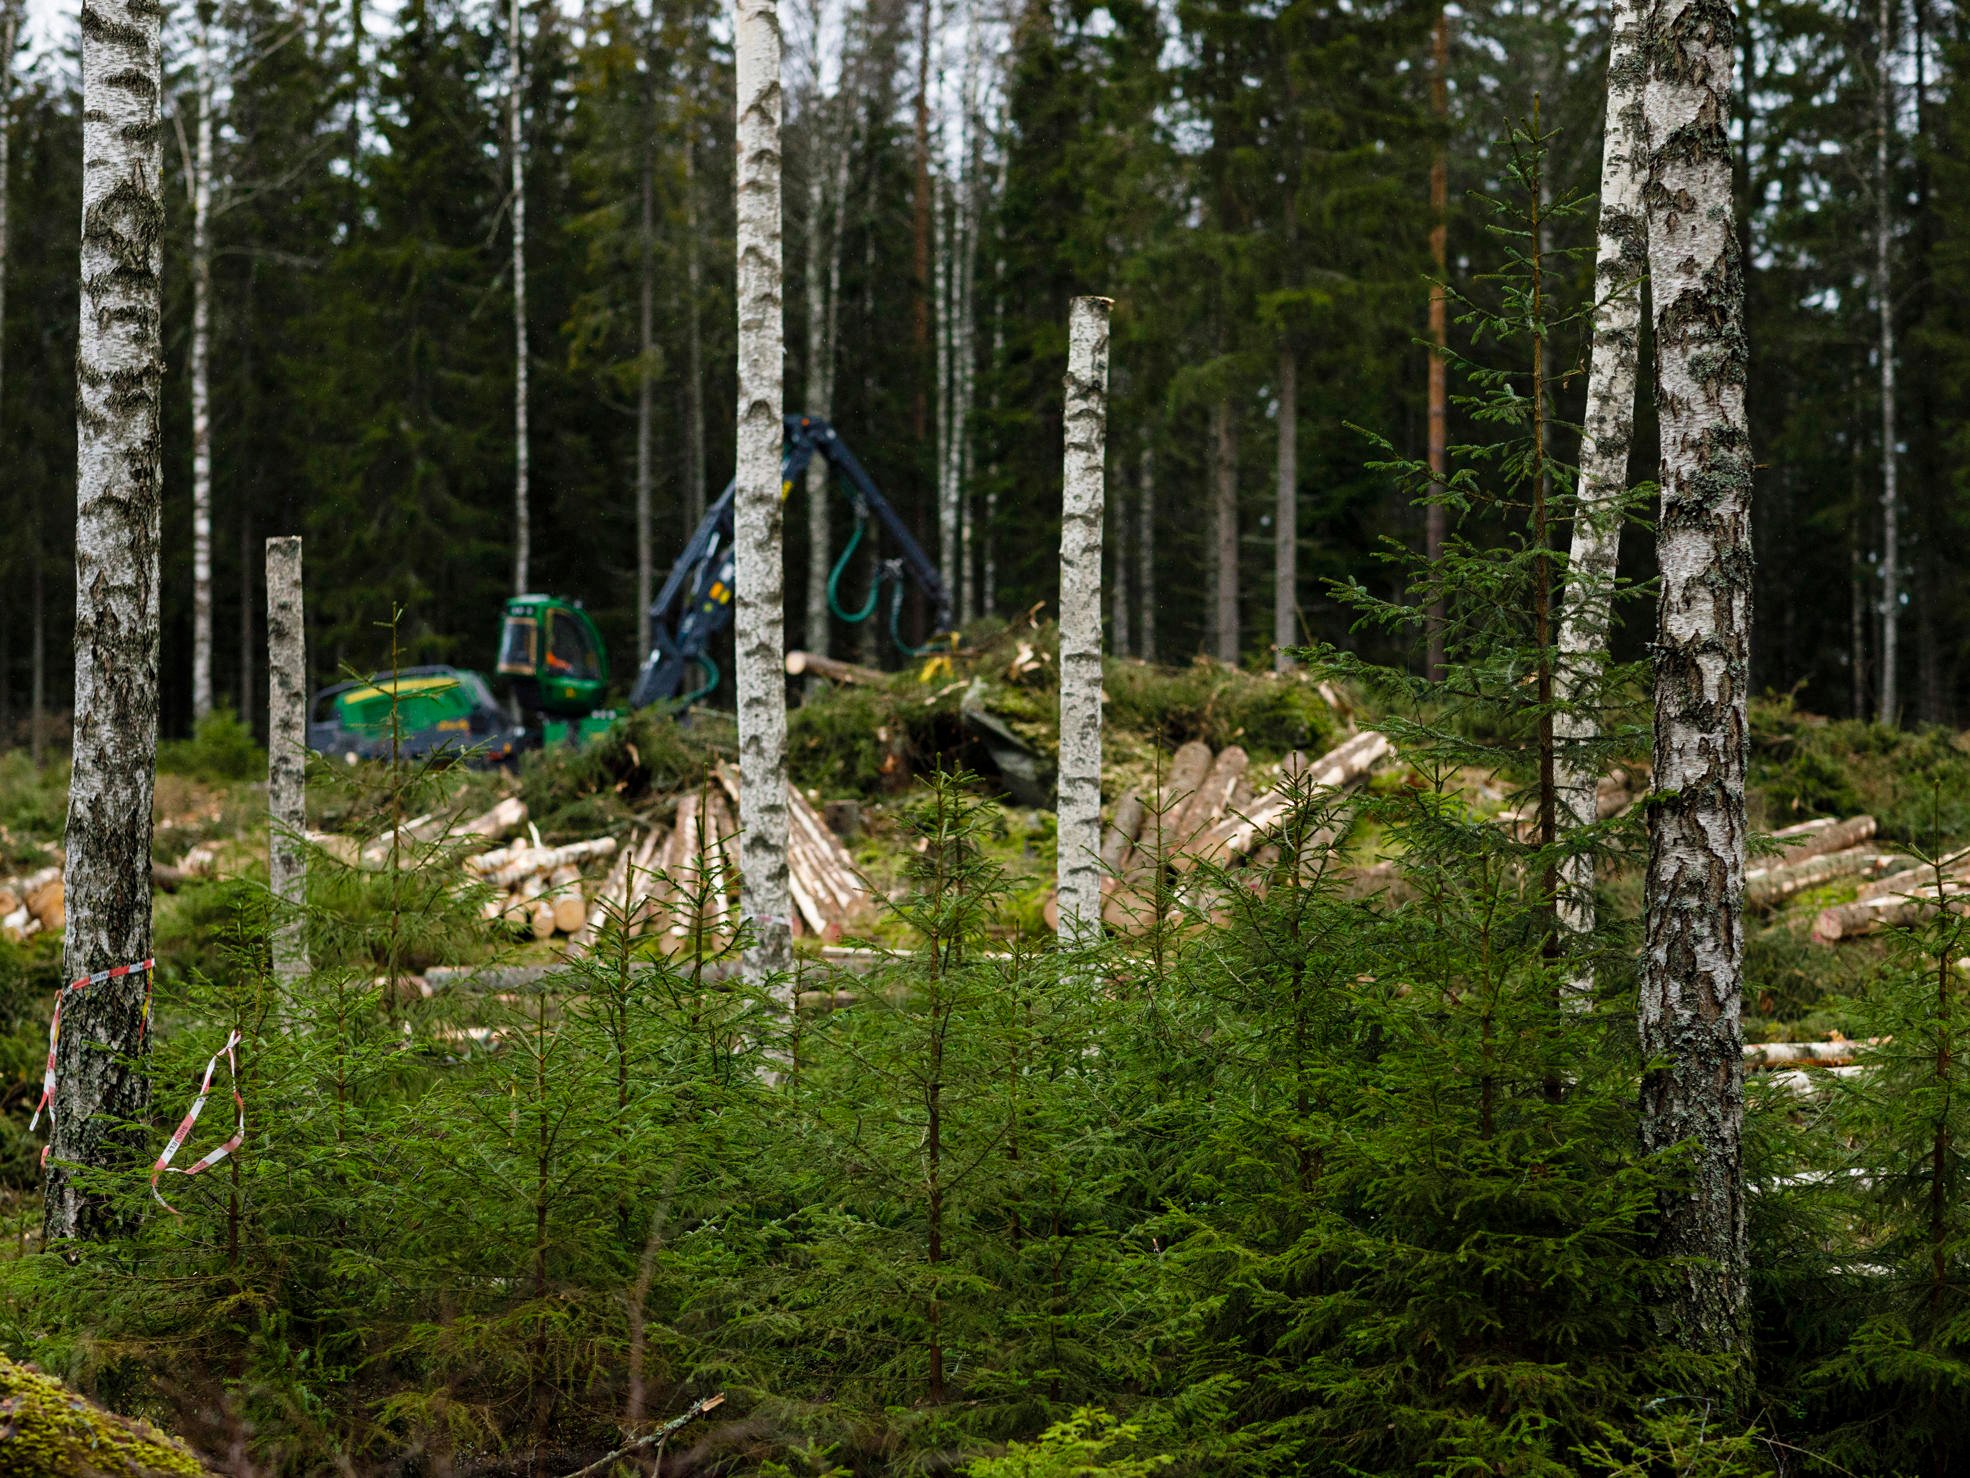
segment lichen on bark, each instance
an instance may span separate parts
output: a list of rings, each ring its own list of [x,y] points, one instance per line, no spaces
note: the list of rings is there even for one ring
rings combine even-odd
[[[1735,17],[1726,0],[1657,0],[1650,13],[1644,118],[1650,144],[1645,199],[1656,342],[1656,394],[1661,447],[1660,606],[1654,654],[1655,766],[1638,1027],[1646,1059],[1640,1134],[1647,1151],[1683,1147],[1686,1173],[1659,1208],[1658,1251],[1681,1269],[1664,1309],[1666,1332],[1690,1348],[1725,1353],[1743,1351],[1747,1336],[1748,1270],[1741,1140],[1743,1123],[1742,997],[1748,670],[1751,599],[1751,458],[1746,423],[1742,277],[1733,213],[1728,139]]]

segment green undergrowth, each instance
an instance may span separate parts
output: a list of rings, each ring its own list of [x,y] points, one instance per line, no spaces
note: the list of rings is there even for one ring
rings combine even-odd
[[[1798,710],[1789,699],[1769,698],[1753,706],[1749,794],[1753,823],[1771,829],[1814,817],[1871,814],[1878,820],[1880,840],[1929,845],[1970,839],[1970,750],[1963,735],[1931,726],[1899,731],[1869,722],[1830,720]]]

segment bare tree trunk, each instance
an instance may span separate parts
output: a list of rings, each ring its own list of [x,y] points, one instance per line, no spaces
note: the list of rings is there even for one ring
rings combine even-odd
[[[75,718],[65,872],[67,980],[146,961],[151,955],[151,830],[157,730],[159,587],[162,170],[160,121],[162,11],[130,0],[93,0],[81,40],[84,157],[78,343]],[[86,1192],[73,1173],[132,1168],[143,1151],[124,1126],[139,1123],[149,1103],[148,1044],[142,1032],[146,971],[64,992],[64,1029],[58,1037],[44,1209],[46,1239],[96,1239],[117,1230],[123,1219],[101,1192]]]
[[[241,509],[239,552],[240,557],[239,632],[240,636],[238,710],[244,722],[254,710],[254,671],[258,658],[255,642],[254,605],[254,528],[250,501],[243,501]]]
[[[1875,295],[1877,300],[1881,427],[1882,515],[1880,680],[1877,719],[1884,725],[1898,724],[1900,716],[1898,669],[1901,590],[1900,586],[1896,350],[1891,262],[1892,240],[1892,185],[1890,139],[1894,126],[1894,85],[1892,71],[1897,30],[1894,0],[1878,0],[1879,27],[1876,87],[1876,144]]]
[[[1601,733],[1600,713],[1636,403],[1642,280],[1649,266],[1642,194],[1646,121],[1642,114],[1645,74],[1640,0],[1613,0],[1595,284],[1597,292],[1579,477],[1558,642],[1557,789],[1569,830],[1596,822],[1598,767],[1589,748]],[[1562,862],[1558,917],[1565,934],[1588,936],[1596,926],[1593,857],[1579,854]],[[1592,976],[1582,969],[1571,980],[1572,991],[1583,1002],[1591,998]]]
[[[1440,349],[1448,342],[1447,285],[1448,270],[1447,239],[1448,188],[1447,169],[1449,26],[1447,6],[1440,6],[1433,34],[1431,88],[1433,111],[1441,135],[1435,146],[1430,175],[1431,253],[1435,279],[1430,288],[1428,336],[1432,349],[1428,360],[1427,461],[1435,490],[1442,490],[1448,479],[1447,440],[1448,395],[1447,367]],[[1426,672],[1432,680],[1441,680],[1445,666],[1445,607],[1441,598],[1431,602],[1426,617]],[[1432,567],[1441,558],[1446,536],[1446,510],[1434,503],[1425,510],[1425,555]]]
[[[1238,449],[1237,420],[1229,397],[1221,397],[1213,406],[1213,518],[1213,651],[1218,660],[1235,665],[1239,658],[1238,519],[1237,479]]]
[[[635,500],[637,550],[635,623],[639,670],[648,659],[650,643],[648,612],[654,596],[653,450],[654,430],[654,363],[655,225],[654,210],[655,59],[653,37],[646,40],[643,103],[643,128],[639,143],[638,361],[637,380]]]
[[[1664,1310],[1671,1336],[1693,1348],[1729,1353],[1745,1348],[1748,1274],[1741,1146],[1744,1095],[1741,1050],[1746,740],[1752,560],[1749,522],[1753,466],[1745,418],[1744,303],[1728,135],[1733,54],[1732,11],[1687,0],[1656,0],[1649,33],[1647,229],[1653,300],[1661,458],[1660,609],[1655,652],[1655,766],[1639,1021],[1643,1057],[1659,1064],[1643,1080],[1641,1138],[1648,1152],[1689,1143],[1688,1187],[1664,1199],[1657,1228],[1662,1256],[1688,1260]]]
[[[193,232],[191,268],[193,304],[190,356],[192,460],[193,626],[192,675],[194,719],[203,719],[213,708],[212,467],[210,408],[210,365],[212,277],[210,226],[213,155],[213,88],[209,10],[200,5],[196,43],[196,145],[191,176]]]
[[[11,162],[11,129],[15,59],[18,46],[22,0],[7,0],[0,7],[0,407],[4,407],[4,346],[6,322],[6,289],[11,246],[9,209]],[[42,545],[38,507],[30,506],[26,527],[30,581],[33,593],[32,642],[33,685],[38,693],[41,658],[41,577]],[[37,767],[41,759],[40,700],[35,697],[30,710],[30,755]]]
[[[45,559],[38,515],[30,524],[31,558],[31,596],[33,604],[31,619],[31,669],[30,758],[38,768],[44,758],[45,692],[45,602],[44,581]]]
[[[269,662],[268,708],[269,802],[269,884],[276,912],[272,934],[272,960],[275,979],[290,992],[309,971],[305,930],[306,860],[304,846],[306,831],[305,785],[307,684],[301,538],[290,536],[266,540],[265,573]]]
[[[1136,589],[1138,600],[1139,655],[1146,661],[1154,661],[1157,655],[1155,630],[1156,596],[1154,581],[1155,542],[1155,508],[1154,444],[1150,433],[1145,430],[1139,464],[1137,494]]]
[[[702,269],[695,159],[695,126],[687,123],[684,156],[686,222],[685,241],[687,303],[685,309],[687,364],[686,387],[686,441],[685,538],[694,533],[705,516],[708,478],[703,379],[704,375],[702,329]]]
[[[1107,505],[1108,526],[1107,551],[1110,573],[1109,588],[1109,650],[1118,657],[1126,657],[1133,654],[1129,558],[1130,514],[1126,483],[1118,483]]]
[[[829,417],[828,379],[832,345],[827,333],[829,305],[825,290],[824,268],[827,168],[826,150],[831,129],[814,128],[809,169],[804,270],[806,294],[806,412],[814,417]],[[826,584],[831,563],[830,509],[827,504],[829,470],[825,457],[812,457],[806,472],[807,518],[809,540],[804,638],[806,650],[826,656],[829,651],[829,614]],[[812,106],[818,113],[824,106],[817,89]]]
[[[953,463],[956,409],[952,345],[955,287],[953,268],[950,189],[940,173],[933,181],[933,281],[935,296],[934,335],[934,457],[936,468],[939,576],[947,593],[956,592],[960,563],[958,490]]]
[[[1102,637],[1101,587],[1110,299],[1078,296],[1070,308],[1064,414],[1065,436],[1061,549],[1059,769],[1057,847],[1058,936],[1063,946],[1084,942],[1099,932],[1102,914],[1100,844]]]
[[[742,908],[755,933],[746,961],[747,978],[756,986],[791,969],[791,904],[789,891],[782,542],[783,356],[781,190],[781,32],[776,0],[741,0],[737,28],[737,201],[738,397],[735,541],[737,569],[736,678],[740,743]]]
[[[509,0],[507,78],[509,101],[509,143],[511,175],[511,263],[513,280],[515,488],[514,501],[514,592],[525,593],[530,584],[531,528],[530,489],[530,451],[528,421],[528,340],[527,317],[524,106],[521,54],[521,0]]]
[[[1297,359],[1292,345],[1283,337],[1279,346],[1278,380],[1277,473],[1275,517],[1275,587],[1274,618],[1275,670],[1286,673],[1294,665],[1289,651],[1298,645],[1297,564]]]

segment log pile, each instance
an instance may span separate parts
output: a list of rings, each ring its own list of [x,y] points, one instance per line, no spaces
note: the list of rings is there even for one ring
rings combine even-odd
[[[1863,1048],[1885,1044],[1890,1038],[1871,1038],[1860,1042],[1835,1034],[1825,1041],[1770,1043],[1746,1043],[1742,1049],[1745,1072],[1759,1074],[1763,1080],[1802,1096],[1813,1094],[1832,1080],[1863,1076],[1869,1066],[1856,1060]]]
[[[60,933],[65,926],[65,906],[62,867],[52,864],[26,876],[0,883],[0,935],[13,943],[20,943],[42,932]]]
[[[588,913],[581,875],[581,864],[616,852],[618,844],[614,837],[602,837],[549,848],[530,838],[465,859],[466,874],[490,886],[482,911],[488,922],[502,922],[520,929],[539,941],[560,933],[572,935],[582,928]]]
[[[678,796],[673,827],[650,829],[621,854],[588,908],[571,947],[576,954],[590,947],[612,912],[639,934],[654,935],[671,947],[688,947],[694,939],[728,943],[738,923],[737,870],[740,777],[730,767],[719,766],[706,788]],[[826,825],[810,798],[790,783],[788,856],[791,890],[795,907],[794,934],[834,941],[868,915],[871,896],[845,848]]]
[[[1149,792],[1130,790],[1117,801],[1102,837],[1104,923],[1117,932],[1141,926],[1155,893],[1154,880],[1166,870],[1185,888],[1201,865],[1214,870],[1265,859],[1264,838],[1285,816],[1293,791],[1283,782],[1303,776],[1305,785],[1323,789],[1349,788],[1394,757],[1386,735],[1364,731],[1311,762],[1296,751],[1255,785],[1248,753],[1235,743],[1216,753],[1198,740],[1177,749],[1158,786]],[[1045,909],[1051,925],[1057,904],[1050,897]]]

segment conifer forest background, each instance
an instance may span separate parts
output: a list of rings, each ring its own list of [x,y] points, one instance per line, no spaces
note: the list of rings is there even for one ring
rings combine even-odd
[[[0,1478],[906,1478],[1754,1478],[1970,1475],[1970,250],[1970,13],[1939,0],[779,0],[0,0]],[[730,478],[733,617],[696,692],[631,698],[651,594]],[[878,532],[836,475],[786,479],[780,410],[827,418],[896,508]],[[582,602],[614,658],[606,681],[555,644],[583,621],[546,597]]]

